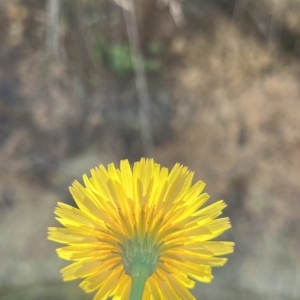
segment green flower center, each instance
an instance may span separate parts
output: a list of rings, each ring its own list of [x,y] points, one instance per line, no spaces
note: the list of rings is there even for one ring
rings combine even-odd
[[[140,269],[147,273],[149,277],[156,271],[159,257],[156,245],[149,245],[149,240],[146,234],[142,242],[136,237],[132,239],[127,240],[126,244],[122,246],[122,253],[123,265],[126,273],[132,277],[139,276]]]

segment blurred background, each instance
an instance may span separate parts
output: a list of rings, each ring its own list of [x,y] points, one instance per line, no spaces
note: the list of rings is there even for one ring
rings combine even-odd
[[[224,215],[230,216],[233,228],[220,239],[236,241],[236,248],[225,267],[214,270],[215,278],[211,285],[198,284],[193,291],[196,299],[234,300],[271,299],[300,299],[300,224],[300,4],[298,0],[157,0],[130,1],[123,0],[0,0],[0,300],[32,299],[75,300],[92,299],[93,295],[86,295],[77,287],[78,283],[63,283],[59,271],[67,263],[57,258],[54,250],[60,245],[46,240],[47,226],[57,226],[53,212],[57,201],[73,203],[67,188],[75,178],[81,181],[81,175],[100,163],[105,165],[127,157],[132,163],[144,156],[151,157],[164,166],[171,167],[177,162],[186,165],[195,172],[195,179],[205,181],[212,200],[224,199],[228,205]]]

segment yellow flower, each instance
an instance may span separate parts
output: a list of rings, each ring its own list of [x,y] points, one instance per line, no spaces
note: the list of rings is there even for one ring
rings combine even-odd
[[[210,241],[231,227],[228,218],[217,218],[226,206],[222,200],[201,209],[209,197],[206,193],[201,194],[205,184],[200,181],[192,185],[193,174],[186,167],[176,164],[170,172],[150,159],[142,159],[131,168],[127,160],[121,160],[119,170],[113,164],[109,164],[107,170],[101,165],[97,168],[91,170],[91,178],[83,175],[84,187],[75,180],[70,190],[78,208],[59,202],[55,212],[58,221],[66,228],[49,228],[49,240],[69,245],[56,250],[61,258],[75,262],[61,270],[64,281],[85,278],[79,286],[86,292],[97,291],[94,300],[111,298],[115,300],[140,299],[158,300],[195,299],[189,290],[194,287],[196,281],[209,283],[212,279],[211,267],[224,265],[227,259],[218,256],[233,253],[234,242]]]

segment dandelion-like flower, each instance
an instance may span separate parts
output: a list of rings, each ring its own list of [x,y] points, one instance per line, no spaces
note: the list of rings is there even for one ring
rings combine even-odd
[[[121,299],[127,300],[148,299],[160,300],[195,299],[189,290],[194,287],[196,281],[209,283],[212,279],[211,267],[224,265],[227,259],[219,256],[233,252],[234,242],[210,241],[231,227],[228,218],[217,218],[226,205],[222,200],[203,208],[202,207],[209,197],[206,193],[201,193],[205,185],[202,181],[192,184],[193,174],[188,168],[177,164],[170,171],[156,163],[151,159],[142,159],[131,168],[128,160],[121,160],[119,170],[113,164],[109,164],[107,170],[103,165],[91,170],[91,177],[83,176],[84,186],[75,181],[69,189],[78,207],[78,209],[60,202],[55,210],[58,220],[65,228],[49,228],[49,239],[69,246],[57,249],[58,257],[75,262],[61,270],[64,281],[85,278],[79,285],[86,292],[97,291],[93,300],[106,299],[110,297],[114,300]]]

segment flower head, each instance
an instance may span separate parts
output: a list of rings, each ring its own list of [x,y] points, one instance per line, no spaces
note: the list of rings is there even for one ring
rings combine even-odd
[[[227,259],[219,256],[233,252],[233,242],[210,241],[231,227],[228,218],[217,218],[226,206],[222,199],[202,209],[209,196],[205,193],[201,194],[205,184],[200,181],[192,185],[193,174],[186,167],[176,164],[171,171],[157,164],[151,159],[142,159],[131,168],[127,160],[121,160],[119,170],[113,164],[109,164],[107,170],[103,165],[91,170],[91,177],[83,176],[84,186],[75,181],[70,190],[78,208],[59,202],[55,212],[58,221],[66,228],[49,228],[49,239],[69,246],[57,249],[58,254],[61,258],[75,262],[61,270],[63,279],[67,281],[83,277],[80,287],[87,292],[97,291],[94,300],[112,298],[113,300],[122,299],[134,299],[133,293],[139,288],[144,299],[195,299],[189,290],[194,287],[196,281],[209,283],[212,279],[211,267],[224,265]]]

